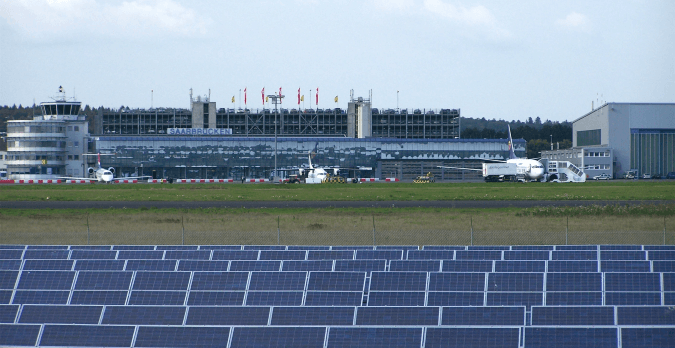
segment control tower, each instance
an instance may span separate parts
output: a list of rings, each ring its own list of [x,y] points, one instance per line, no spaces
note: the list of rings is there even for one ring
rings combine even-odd
[[[350,90],[350,100],[348,104],[347,117],[348,132],[347,136],[353,138],[366,138],[372,136],[372,106],[371,102],[372,98],[372,89],[369,93],[369,98],[358,97],[355,100],[353,90]]]

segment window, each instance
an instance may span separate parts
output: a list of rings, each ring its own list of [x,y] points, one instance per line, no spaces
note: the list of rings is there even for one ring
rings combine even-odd
[[[73,158],[75,160],[79,160],[79,155],[74,155]]]
[[[67,130],[69,131],[73,131],[73,127],[71,126],[67,126]]]
[[[67,158],[69,160],[73,160],[73,156],[72,155],[68,155]]]
[[[74,126],[74,131],[79,132],[79,126]]]
[[[577,142],[576,146],[601,145],[601,132],[600,128],[595,130],[581,131],[577,131]]]
[[[78,147],[79,145],[79,141],[75,141],[74,144],[75,147]]]

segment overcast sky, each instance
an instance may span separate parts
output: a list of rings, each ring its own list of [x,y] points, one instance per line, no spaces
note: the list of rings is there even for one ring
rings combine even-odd
[[[85,104],[94,106],[150,108],[153,89],[155,107],[189,107],[189,88],[197,95],[211,94],[218,107],[232,107],[231,98],[235,96],[235,107],[243,106],[243,89],[247,88],[248,108],[262,108],[261,88],[268,94],[283,88],[285,107],[297,106],[297,91],[300,87],[307,107],[319,87],[319,108],[335,108],[334,97],[339,96],[338,107],[346,108],[351,88],[357,96],[367,96],[372,89],[373,108],[397,108],[407,108],[460,108],[462,116],[492,119],[519,120],[538,117],[557,121],[574,120],[591,110],[591,101],[628,102],[675,102],[675,0],[624,1],[468,0],[143,0],[0,0],[0,105],[24,104],[51,100],[60,85]]]

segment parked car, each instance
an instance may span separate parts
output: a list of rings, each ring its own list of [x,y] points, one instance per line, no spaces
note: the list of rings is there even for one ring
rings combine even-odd
[[[642,177],[642,179],[651,179],[651,174],[649,173],[644,173]]]
[[[668,179],[675,179],[675,172],[669,172],[666,176],[665,178]]]
[[[604,173],[602,173],[602,174],[594,176],[593,179],[597,181],[598,180],[609,180],[613,178],[608,174]]]
[[[660,179],[662,178],[660,174],[655,174],[650,178],[655,179]]]

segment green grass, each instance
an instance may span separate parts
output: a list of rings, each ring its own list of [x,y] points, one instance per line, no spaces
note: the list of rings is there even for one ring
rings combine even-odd
[[[579,184],[537,183],[449,183],[423,184],[399,183],[339,184],[304,185],[242,184],[122,184],[110,185],[98,184],[76,185],[16,185],[0,186],[0,201],[39,201],[43,200],[64,201],[390,201],[469,200],[675,200],[675,181],[652,181],[648,182],[618,181],[590,182]]]

